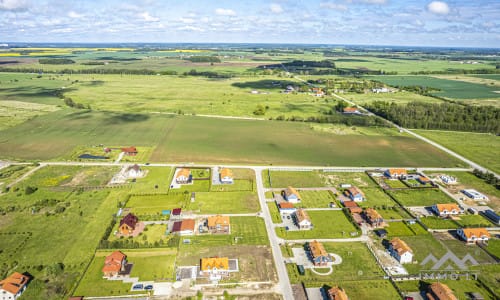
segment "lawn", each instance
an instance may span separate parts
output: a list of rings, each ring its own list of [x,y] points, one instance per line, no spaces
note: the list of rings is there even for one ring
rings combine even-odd
[[[321,176],[319,171],[273,171],[263,170],[262,175],[264,182],[265,187],[269,187],[278,188],[285,188],[291,186],[296,188],[307,187],[321,187],[325,186],[325,183]]]
[[[403,210],[403,209],[398,206],[393,205],[395,206],[389,207],[380,207],[376,208],[383,218],[387,220],[392,220],[407,219],[411,217]]]
[[[384,179],[386,178],[382,179],[390,188],[397,189],[404,188],[408,188],[402,181],[395,179]]]
[[[217,191],[221,192],[234,191],[253,191],[254,189],[254,180],[242,179],[234,179],[232,184],[211,185],[210,187],[210,191]]]
[[[182,208],[186,208],[189,195],[180,194],[170,195],[162,194],[160,195],[132,195],[126,204],[126,208],[130,208],[133,213],[139,215],[145,215],[160,214],[164,210],[171,210],[178,207]]]
[[[386,194],[378,187],[367,187],[365,188],[361,188],[362,191],[365,195],[366,201],[361,202],[358,204],[362,207],[391,207],[397,204]]]
[[[461,227],[488,227],[495,226],[490,221],[481,215],[461,215],[457,221],[458,225],[459,223]]]
[[[420,220],[424,225],[431,229],[456,229],[460,227],[459,225],[452,220],[448,219],[444,219],[436,216],[429,216],[425,217],[422,217]]]
[[[462,240],[452,239],[443,239],[442,242],[450,251],[454,253],[457,257],[462,258],[468,255],[472,256],[479,264],[492,264],[496,263],[495,259],[494,259],[483,250],[479,247],[475,245],[466,245]]]
[[[428,234],[427,231],[418,224],[408,225],[404,222],[388,222],[389,226],[388,226],[384,228],[387,232],[388,238],[406,236],[423,235]]]
[[[260,206],[257,194],[253,192],[197,192],[196,195],[195,202],[187,202],[186,210],[190,210],[204,214],[222,213],[226,214],[235,213],[248,213],[257,212],[260,210]]]
[[[438,189],[418,189],[414,190],[408,190],[388,191],[388,193],[394,197],[400,203],[404,206],[431,206],[438,203],[454,203],[454,200]]]
[[[426,257],[431,254],[438,259],[447,253],[447,249],[443,245],[430,234],[425,235],[405,236],[404,235],[401,239],[407,243],[409,247],[413,250],[414,256],[413,260],[418,262],[418,264],[406,264],[405,267],[410,274],[417,274],[421,270],[429,270],[434,264],[430,262],[425,265],[420,265]]]
[[[498,258],[500,258],[500,240],[498,239],[492,239],[488,241],[488,243],[487,250]]]
[[[122,239],[127,240],[131,244],[122,246],[122,248],[136,248],[131,242],[138,243],[142,247],[147,247],[156,243],[160,243],[160,245],[166,245],[172,237],[166,235],[167,226],[162,224],[158,224],[146,225],[145,230],[136,237],[132,237],[124,238],[126,237],[119,238],[112,233],[118,230],[119,222],[117,222],[108,238],[109,241],[121,240]]]
[[[278,223],[282,223],[282,218],[280,214],[277,206],[275,202],[267,202],[267,205],[269,209],[272,219],[273,223],[277,224]]]
[[[290,231],[286,231],[285,228],[281,227],[276,228],[276,232],[279,237],[292,240],[295,239],[330,238],[340,238],[359,237],[360,232],[356,228],[346,217],[343,211],[307,211],[308,214],[314,227],[312,230]],[[351,236],[354,231],[358,235]]]
[[[436,142],[469,159],[497,173],[500,173],[500,160],[497,158],[500,157],[500,137],[491,134],[464,132],[443,131],[429,130],[413,130],[417,133]],[[488,145],[488,147],[484,147],[484,145]]]
[[[296,207],[313,208],[325,208],[329,207],[330,202],[336,202],[331,192],[332,191],[323,191],[325,190],[317,191],[309,191],[305,190],[299,192],[301,196],[301,202],[295,205]]]
[[[171,179],[173,176],[174,172],[173,168],[165,167],[141,167],[147,174],[145,177],[136,179],[136,183],[133,183],[131,191],[135,194],[143,194],[161,193],[165,194],[169,192],[170,188]]]
[[[453,291],[454,295],[460,299],[470,299],[469,293],[474,292],[479,292],[485,299],[490,300],[498,299],[494,295],[490,294],[488,290],[483,287],[478,281],[474,280],[449,280],[439,280],[439,282],[445,284]],[[408,292],[427,291],[427,286],[436,281],[426,280],[422,280],[418,281],[404,281],[396,283],[399,288],[404,292]]]
[[[328,185],[338,188],[342,184],[350,184],[358,187],[364,191],[367,188],[373,188],[378,186],[366,173],[352,172],[323,172],[320,176],[324,178]]]

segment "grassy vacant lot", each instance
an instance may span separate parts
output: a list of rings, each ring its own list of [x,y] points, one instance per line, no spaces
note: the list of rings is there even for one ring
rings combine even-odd
[[[296,188],[307,187],[321,187],[326,186],[321,176],[319,171],[273,171],[263,170],[262,175],[264,182],[265,187],[269,187],[278,188],[285,188],[291,186]]]
[[[347,99],[352,101],[360,105],[370,104],[375,101],[381,101],[392,102],[398,104],[403,104],[414,101],[436,103],[442,103],[442,100],[405,91],[399,91],[401,92],[387,93],[373,93],[361,94],[353,93],[342,95]]]
[[[479,292],[486,299],[491,300],[498,299],[493,295],[486,289],[477,281],[473,280],[439,280],[439,282],[447,285],[453,291],[454,295],[460,299],[470,299],[469,293],[474,292]],[[436,281],[424,280],[426,281],[420,280],[422,281],[407,281],[397,282],[397,286],[404,292],[408,292],[427,291],[427,286]]]
[[[325,172],[320,175],[322,176],[329,185],[339,188],[340,184],[350,184],[356,186],[360,188],[364,191],[365,188],[372,187],[378,187],[378,185],[374,182],[369,177],[366,173],[350,172]]]
[[[461,258],[465,257],[468,254],[472,256],[478,263],[483,264],[492,264],[497,262],[483,250],[479,247],[475,245],[466,245],[462,240],[452,239],[442,239],[442,243],[451,251],[456,255]]]
[[[433,95],[461,100],[472,99],[486,99],[499,98],[497,93],[495,93],[496,87],[455,80],[451,80],[427,76],[394,76],[381,76],[371,77],[371,78],[393,86],[424,86],[438,89],[441,91],[432,92]]]
[[[498,239],[492,239],[488,241],[488,243],[487,250],[494,255],[499,258],[500,258],[500,240]]]
[[[354,225],[348,220],[343,211],[308,211],[312,223],[314,227],[312,230],[291,231],[287,231],[282,227],[276,228],[276,231],[279,236],[286,239],[298,239],[321,238],[349,238],[352,232],[358,232],[358,235],[354,236],[355,237],[359,236],[359,232]]]
[[[362,191],[365,195],[366,200],[358,204],[362,207],[379,207],[388,206],[390,207],[395,205],[396,203],[386,194],[378,187],[369,187],[365,188],[361,188]]]
[[[282,218],[280,214],[277,206],[275,202],[267,202],[268,208],[269,208],[273,223],[277,224],[278,223],[282,223]]]
[[[169,195],[163,194],[161,195],[157,195],[131,196],[126,205],[126,207],[131,209],[131,211],[135,214],[141,215],[148,214],[148,215],[161,213],[162,211],[167,209],[171,210],[178,207],[185,208],[188,200],[186,195],[182,194]]]
[[[194,203],[188,201],[187,209],[189,210],[198,211],[203,214],[220,213],[250,213],[259,211],[260,207],[256,193],[252,192],[212,192],[206,193],[200,192],[196,194],[196,199]]]
[[[132,193],[140,194],[143,193],[149,194],[154,193],[161,193],[165,194],[169,192],[171,180],[173,176],[174,172],[174,168],[164,167],[143,167],[143,170],[148,174],[142,178],[138,178],[132,187]]]
[[[438,189],[417,189],[415,190],[408,190],[388,191],[391,195],[403,205],[406,206],[431,206],[438,203],[453,203],[454,200]]]
[[[459,221],[458,219],[457,222],[462,227],[489,227],[494,226],[493,223],[481,215],[463,215],[459,217]]]
[[[0,100],[0,130],[18,125],[25,121],[35,117],[41,115],[59,110],[59,107],[52,105],[35,103],[31,103],[12,100]]]
[[[415,132],[436,142],[448,148],[485,167],[490,169],[496,173],[500,173],[500,160],[497,158],[500,157],[500,137],[490,134],[480,133],[462,132],[427,130],[414,130]],[[485,145],[490,145],[487,147],[483,146]]]
[[[435,216],[428,216],[420,219],[422,223],[431,229],[456,229],[460,227],[458,224],[453,221],[449,219],[445,219]]]
[[[331,192],[322,190],[320,191],[309,191],[305,190],[300,192],[301,198],[301,202],[294,206],[297,207],[312,208],[325,208],[329,207],[330,202],[336,202]]]
[[[420,235],[425,235],[429,233],[422,227],[422,226],[417,223],[418,224],[409,225],[404,222],[388,222],[389,226],[385,227],[386,228],[388,237],[392,238],[393,237],[409,236]]]
[[[446,253],[447,249],[437,240],[433,236],[429,234],[424,235],[404,236],[400,239],[404,240],[413,251],[414,255],[414,261],[418,261],[418,264],[406,264],[405,267],[410,274],[415,274],[421,270],[429,270],[433,265],[430,261],[427,265],[421,266],[420,264],[430,253],[438,259]]]

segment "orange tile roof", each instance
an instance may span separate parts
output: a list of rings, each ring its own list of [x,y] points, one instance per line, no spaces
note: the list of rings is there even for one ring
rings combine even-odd
[[[451,212],[453,210],[460,211],[460,209],[458,205],[454,203],[448,203],[444,204],[436,204],[436,208],[437,208],[439,212],[442,212],[446,210],[446,211]]]
[[[462,229],[464,233],[464,234],[467,238],[468,239],[472,238],[474,236],[477,238],[484,236],[485,236],[489,238],[491,237],[490,233],[484,228],[464,228]]]
[[[279,202],[279,207],[283,209],[291,208],[295,208],[294,207],[293,203],[287,202],[281,202],[280,204]]]
[[[458,300],[458,299],[453,293],[451,289],[446,285],[439,282],[433,282],[429,287],[429,291],[433,293],[437,298],[436,300]]]
[[[123,260],[126,259],[126,255],[120,251],[114,251],[112,254],[108,255],[105,259],[104,267],[102,268],[102,272],[119,272],[121,269]]]
[[[305,210],[302,209],[298,209],[296,212],[297,219],[299,223],[303,221],[304,220],[306,220],[310,222],[310,218]]]
[[[371,208],[367,208],[365,211],[366,216],[370,219],[372,220],[377,219],[382,219],[382,217],[375,209]]]
[[[346,107],[342,110],[345,112],[350,112],[352,113],[357,111],[359,110],[355,107]]]
[[[222,168],[220,171],[220,175],[222,178],[227,177],[233,178],[231,177],[233,177],[233,173],[231,169],[226,168]]]
[[[121,148],[122,153],[123,152],[130,153],[136,153],[138,152],[135,146],[133,146],[129,147]]]
[[[18,272],[15,272],[0,282],[0,288],[10,293],[15,295],[27,284],[30,279],[30,277],[22,274]]]
[[[398,238],[393,238],[390,242],[393,248],[400,256],[406,252],[410,252],[413,253],[412,249],[402,240]]]
[[[338,287],[334,287],[328,290],[328,292],[329,298],[332,300],[349,300],[347,295],[343,289]]]
[[[185,177],[189,177],[190,173],[190,169],[182,168],[177,172],[176,178],[179,178],[183,176]]]
[[[359,205],[354,201],[344,201],[343,203],[344,207],[350,208],[355,207],[359,207]]]
[[[195,220],[193,219],[183,219],[181,224],[180,231],[191,230],[193,230],[194,232],[195,224]]]
[[[300,198],[300,195],[296,189],[290,186],[289,185],[285,191],[285,195],[286,193],[287,197],[291,195],[292,195],[292,194],[297,196],[297,198]]]
[[[403,174],[405,175],[407,174],[407,170],[406,169],[398,168],[400,169],[395,168],[394,169],[390,169],[388,170],[390,175],[392,176],[395,175],[399,175]]]
[[[218,225],[224,226],[225,225],[230,225],[230,218],[229,216],[225,216],[217,215],[215,216],[207,217],[208,227],[214,227]]]
[[[213,257],[209,258],[202,258],[201,261],[201,270],[204,271],[210,271],[214,268],[216,268],[220,270],[229,270],[229,266],[228,259],[227,257],[220,257],[222,258],[216,257]]]
[[[430,179],[424,176],[419,176],[419,179],[424,182],[430,182]]]
[[[322,244],[316,240],[309,242],[309,247],[313,257],[314,258],[322,256],[327,256],[329,255]]]
[[[364,196],[361,190],[358,188],[354,186],[349,188],[346,191],[350,194],[354,196],[357,196],[355,195],[360,194]]]

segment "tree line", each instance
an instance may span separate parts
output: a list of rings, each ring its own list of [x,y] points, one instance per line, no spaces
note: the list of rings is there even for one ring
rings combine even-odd
[[[485,132],[500,134],[500,109],[492,106],[478,106],[462,105],[454,103],[435,103],[413,102],[406,104],[395,104],[394,102],[376,101],[366,106],[368,109],[376,114],[393,122],[400,126],[404,127],[422,129],[436,129],[462,131]]]
[[[67,64],[74,64],[75,62],[75,61],[70,59],[64,58],[43,58],[39,59],[39,61],[40,64],[50,64],[54,65]]]
[[[493,173],[487,172],[483,172],[477,169],[474,169],[473,172],[474,175],[479,178],[482,179],[487,183],[496,187],[496,189],[499,189],[500,191],[500,179],[496,177]]]

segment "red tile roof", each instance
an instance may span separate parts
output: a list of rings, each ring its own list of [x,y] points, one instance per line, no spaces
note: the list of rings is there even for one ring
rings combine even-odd
[[[181,215],[182,211],[182,209],[180,208],[176,208],[172,210],[172,215],[177,216]]]
[[[105,258],[105,263],[103,269],[102,267],[102,272],[106,273],[109,272],[118,272],[120,271],[122,266],[122,262],[126,259],[126,255],[120,251],[115,251]]]
[[[294,207],[293,203],[287,202],[282,202],[278,204],[279,208],[283,209],[287,209],[294,208]]]

